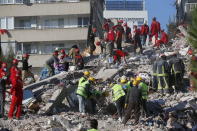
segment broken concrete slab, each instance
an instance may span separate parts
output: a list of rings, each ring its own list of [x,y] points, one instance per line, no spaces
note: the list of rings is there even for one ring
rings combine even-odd
[[[94,77],[97,79],[103,79],[101,80],[105,81],[114,77],[119,71],[118,69],[107,69],[104,67],[102,68],[101,68],[97,75]]]

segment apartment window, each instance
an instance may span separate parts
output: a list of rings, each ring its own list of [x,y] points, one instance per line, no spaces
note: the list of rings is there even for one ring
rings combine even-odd
[[[14,0],[0,0],[0,4],[13,4],[14,2]]]
[[[84,27],[88,26],[89,20],[89,18],[87,17],[79,17],[78,20],[78,27]]]
[[[59,28],[63,28],[64,26],[64,20],[65,19],[62,18],[58,19],[58,26]]]
[[[1,22],[0,27],[2,29],[14,29],[14,18],[12,17],[3,17],[1,18],[0,19],[0,24]]]

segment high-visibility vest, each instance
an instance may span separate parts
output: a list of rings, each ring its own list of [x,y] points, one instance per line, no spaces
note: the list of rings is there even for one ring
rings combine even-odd
[[[89,131],[99,131],[96,129],[88,129],[90,130],[86,130]]]
[[[127,90],[131,88],[131,81],[129,81],[126,83],[126,87],[128,88],[126,88]]]
[[[164,65],[162,65],[161,69],[162,67],[162,73],[159,73],[159,69],[157,67],[157,73],[158,71],[157,76],[159,76],[164,77],[169,75],[166,73],[165,72]]]
[[[123,90],[121,85],[117,84],[116,84],[112,87],[113,93],[113,101],[117,101],[120,97],[125,96],[125,94],[124,90]]]
[[[142,99],[148,99],[148,86],[144,83],[142,82],[138,85],[142,88],[140,89],[142,94]]]
[[[86,89],[85,89],[87,84],[89,84],[89,82],[87,79],[86,81],[84,77],[83,77],[81,78],[80,79],[78,85],[78,87],[76,93],[77,94],[86,98],[88,97],[87,94]]]

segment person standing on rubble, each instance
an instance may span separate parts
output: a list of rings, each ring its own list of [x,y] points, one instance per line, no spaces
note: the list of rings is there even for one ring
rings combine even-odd
[[[6,87],[6,83],[8,83],[7,76],[7,64],[3,62],[0,69],[0,118],[3,118],[4,116],[4,112],[5,98]]]
[[[155,44],[158,39],[161,28],[160,29],[160,24],[156,19],[156,17],[153,17],[151,25],[150,36],[150,41],[153,39],[151,38],[155,36],[155,42],[154,42]]]
[[[73,60],[75,56],[75,52],[77,52],[74,50],[79,49],[77,45],[73,45],[69,51],[69,52],[68,56],[72,58]]]
[[[124,29],[122,25],[123,21],[124,20],[118,20],[117,22],[119,23],[114,27],[116,32],[116,38],[115,38],[117,49],[122,50],[122,38],[124,33]]]
[[[82,70],[84,67],[84,62],[83,58],[80,53],[79,49],[76,49],[75,52],[75,66],[77,70]]]
[[[63,49],[60,50],[60,55],[58,69],[60,71],[68,71],[69,67],[69,61],[68,63],[65,59],[69,56],[65,53],[65,50]]]
[[[8,118],[11,119],[13,118],[13,114],[15,111],[16,109],[16,119],[20,119],[22,107],[23,93],[23,86],[21,70],[17,67],[18,65],[18,60],[16,59],[13,60],[13,65],[10,70],[10,81],[12,86],[10,90],[10,92],[12,96],[12,98],[10,108],[8,115]]]
[[[136,125],[139,121],[140,115],[140,111],[141,97],[142,97],[140,89],[138,89],[138,83],[135,79],[132,84],[133,84],[133,87],[131,88],[129,88],[126,98],[125,105],[125,114],[123,120],[122,124],[123,122],[124,126],[131,117],[132,113],[133,110],[134,119],[135,119],[134,125],[135,123]]]
[[[111,28],[107,34],[106,43],[107,41],[106,50],[107,48],[107,53],[111,56],[113,52],[115,39],[115,33],[113,28]]]
[[[126,76],[122,76],[120,79],[120,83],[121,83],[123,89],[124,89],[126,95],[129,89],[130,87],[131,89],[130,81],[127,80]]]
[[[157,71],[158,87],[158,91],[162,93],[162,94],[165,93],[170,93],[169,84],[169,78],[170,70],[169,65],[166,59],[167,59],[165,54],[161,54],[160,57],[160,59],[157,63]]]
[[[154,62],[152,68],[153,72],[152,77],[152,86],[154,90],[157,90],[158,88],[158,84],[157,71],[157,65],[159,58],[157,58]]]
[[[171,73],[171,77],[173,82],[171,85],[174,85],[175,87],[176,92],[183,91],[184,89],[184,84],[183,79],[185,71],[185,67],[184,63],[182,59],[177,57],[177,53],[178,54],[176,51],[173,55],[172,53],[172,56],[170,60],[169,61],[169,65]]]
[[[133,32],[134,45],[135,47],[134,46],[135,50],[134,50],[136,53],[136,49],[139,48],[140,48],[140,52],[142,55],[143,51],[140,37],[140,33],[141,33],[140,29],[138,29],[137,25],[134,25],[133,28],[134,29]]]
[[[86,102],[88,98],[91,94],[91,88],[90,90],[91,82],[93,79],[89,79],[90,77],[90,73],[89,71],[85,71],[84,74],[84,76],[80,78],[79,82],[78,83],[78,87],[76,93],[78,98],[79,104],[79,110],[81,114],[82,112],[82,115],[85,115],[86,112],[85,107]]]
[[[53,67],[59,64],[58,53],[58,52],[56,49],[53,53],[53,54],[46,62],[46,67],[48,70],[48,76],[50,77],[54,75],[55,75],[55,67]]]
[[[89,36],[89,40],[90,52],[91,57],[92,56],[94,51],[95,51],[96,47],[95,44],[95,40],[97,29],[95,28],[93,28],[92,31]]]
[[[125,93],[123,89],[121,84],[115,84],[113,83],[109,86],[112,87],[112,93],[113,99],[112,99],[115,104],[118,114],[119,118],[119,119],[117,120],[122,121],[123,114],[124,110],[125,98]]]
[[[127,22],[124,23],[125,31],[125,43],[131,43],[131,38],[130,40],[131,34],[131,29],[127,24]]]
[[[149,33],[149,26],[147,25],[147,21],[145,21],[143,25],[141,27],[141,36],[142,46],[145,46],[147,38],[147,36]]]
[[[28,62],[29,58],[29,54],[23,54],[22,61],[22,79],[24,83],[25,81],[25,79],[29,77],[31,77],[33,80],[34,83],[36,81],[34,77],[34,75],[30,70],[30,69],[32,66],[31,64],[30,67]]]
[[[138,76],[136,79],[136,80],[138,87],[138,88],[141,92],[141,101],[143,112],[141,113],[146,115],[145,116],[149,115],[147,108],[147,104],[148,94],[148,87],[146,83],[144,82],[143,81],[142,77]]]

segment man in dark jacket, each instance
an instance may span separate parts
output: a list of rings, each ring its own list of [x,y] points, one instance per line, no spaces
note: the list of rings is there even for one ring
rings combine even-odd
[[[46,67],[48,70],[48,75],[49,77],[54,75],[55,74],[54,70],[55,72],[54,64],[56,64],[56,66],[59,62],[58,55],[58,51],[54,51],[53,55],[46,61]]]
[[[125,110],[125,115],[123,119],[123,124],[126,124],[127,122],[130,118],[132,113],[134,114],[135,122],[136,125],[139,121],[140,113],[140,107],[141,99],[142,95],[140,90],[139,90],[137,85],[137,81],[134,81],[133,83],[133,87],[131,88],[129,88],[126,98],[125,104],[126,112]]]
[[[95,42],[96,32],[97,31],[96,28],[93,28],[91,33],[89,37],[89,42],[90,50],[90,54],[92,57],[94,50],[95,52],[96,47],[94,43]]]
[[[168,93],[170,92],[169,88],[170,90],[169,83],[169,73],[170,75],[169,64],[167,63],[166,56],[163,54],[161,54],[160,57],[161,58],[157,63],[157,70],[158,86],[158,91],[162,93],[162,94],[164,93]]]
[[[32,67],[33,66],[29,66],[28,62],[29,58],[29,54],[24,54],[22,60],[22,78],[23,82],[24,82],[26,78],[31,77],[32,77],[32,78],[34,81],[35,82],[34,74],[28,69]]]
[[[158,89],[158,85],[157,74],[157,67],[158,59],[154,61],[152,68],[153,72],[152,77],[153,75],[153,84],[152,82],[153,89],[157,90]]]
[[[185,66],[182,59],[177,57],[177,53],[175,53],[171,56],[173,57],[169,60],[169,65],[171,74],[172,82],[170,85],[172,86],[173,85],[175,86],[175,90],[178,91],[176,92],[183,91],[183,78],[185,70]]]

